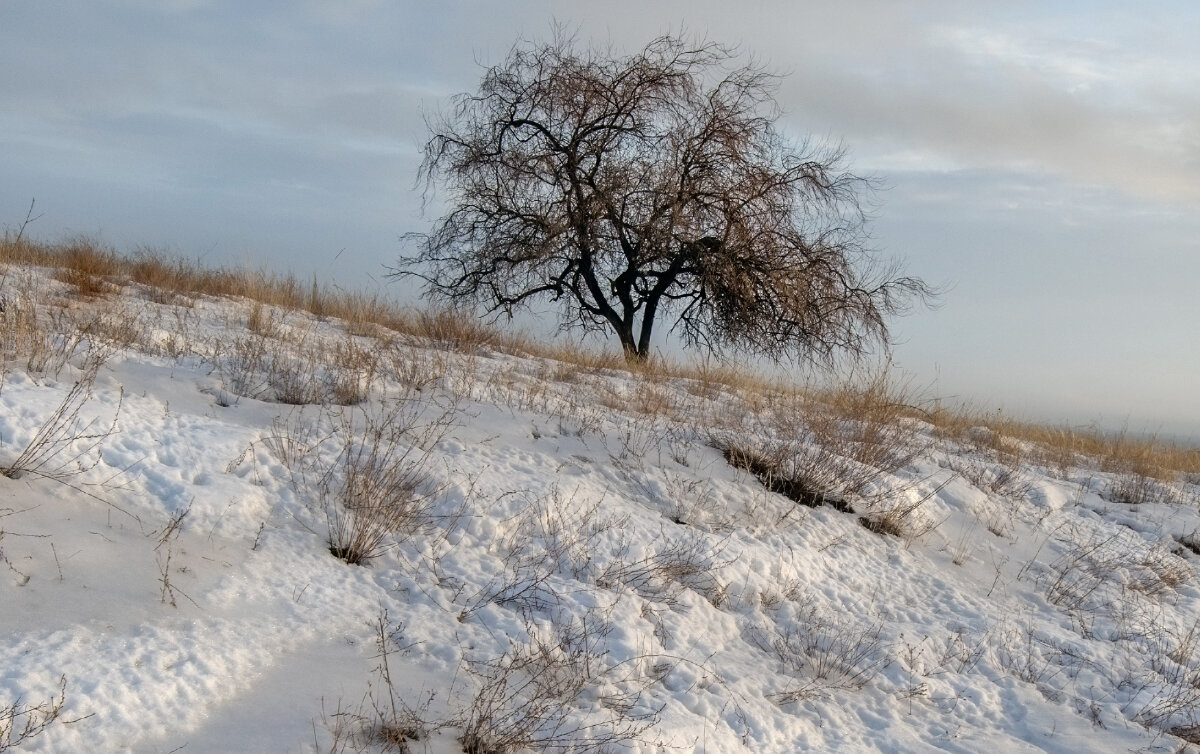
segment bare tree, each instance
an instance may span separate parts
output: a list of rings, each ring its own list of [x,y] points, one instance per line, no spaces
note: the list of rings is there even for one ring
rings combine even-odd
[[[405,236],[417,253],[402,258],[395,274],[425,279],[429,296],[444,301],[482,303],[490,313],[508,313],[539,298],[559,303],[563,326],[615,332],[628,359],[646,359],[657,319],[670,313],[685,343],[715,350],[756,353],[778,360],[797,356],[824,362],[845,351],[857,356],[889,341],[885,317],[902,311],[913,297],[924,299],[931,293],[922,281],[879,266],[866,241],[861,201],[869,182],[842,169],[842,151],[789,141],[777,129],[776,76],[755,65],[736,65],[734,50],[714,43],[663,35],[628,58],[580,48],[572,38],[559,36],[552,43],[514,48],[503,63],[487,70],[477,93],[460,95],[451,111],[432,123],[421,174],[428,191],[439,184],[447,189],[449,210],[430,233]]]

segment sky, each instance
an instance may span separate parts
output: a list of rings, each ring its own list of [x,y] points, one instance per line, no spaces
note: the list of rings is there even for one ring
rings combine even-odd
[[[873,199],[872,243],[883,257],[903,260],[907,271],[945,289],[939,306],[892,321],[893,360],[926,394],[1030,419],[1145,431],[1200,440],[1200,294],[1200,6],[1193,3],[1015,2],[571,2],[254,2],[191,0],[0,0],[0,226],[19,227],[33,198],[38,219],[26,231],[42,241],[87,234],[126,252],[147,246],[214,265],[250,264],[413,300],[419,291],[384,278],[401,251],[400,235],[432,227],[438,200],[423,207],[416,176],[428,116],[443,111],[452,95],[476,88],[485,66],[499,63],[517,40],[546,40],[556,24],[597,45],[632,52],[660,33],[681,31],[730,44],[784,76],[777,94],[785,133],[844,145],[853,171],[876,178],[884,187]]]

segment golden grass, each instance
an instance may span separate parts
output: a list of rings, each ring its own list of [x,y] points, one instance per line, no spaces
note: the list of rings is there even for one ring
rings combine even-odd
[[[1020,454],[1019,446],[1022,442],[1033,446],[1032,458],[1048,466],[1064,469],[1089,462],[1099,471],[1123,474],[1130,474],[1172,482],[1179,476],[1200,474],[1200,448],[1168,441],[1153,435],[1137,435],[1125,428],[1117,431],[1107,431],[1095,426],[1077,427],[1017,420],[995,412],[984,412],[961,407],[956,409],[939,409],[929,414],[928,419],[943,436],[963,440],[970,428],[987,427],[991,434],[971,434],[971,443],[985,445],[1002,454]]]
[[[1089,462],[1102,471],[1173,481],[1180,475],[1200,475],[1200,449],[1130,433],[1040,424],[967,408],[925,410],[909,385],[898,385],[885,374],[855,382],[849,387],[822,388],[802,387],[721,362],[675,360],[661,356],[631,365],[619,352],[502,330],[461,311],[408,309],[377,295],[340,289],[248,267],[205,268],[199,262],[170,257],[150,248],[126,255],[87,237],[74,237],[60,243],[36,242],[7,233],[0,240],[0,264],[53,268],[55,277],[73,286],[79,296],[103,296],[129,285],[140,285],[151,300],[164,303],[203,296],[244,298],[251,301],[250,329],[271,327],[267,307],[307,311],[322,318],[338,318],[351,336],[379,337],[388,331],[434,341],[448,350],[474,352],[485,348],[544,358],[561,364],[557,373],[615,371],[632,373],[648,384],[637,397],[640,410],[670,412],[658,390],[648,385],[678,378],[687,392],[705,401],[725,392],[740,399],[751,411],[770,412],[775,405],[800,399],[871,428],[913,417],[929,421],[941,437],[964,440],[970,427],[987,426],[989,435],[971,434],[971,443],[989,445],[997,454],[1024,455],[1021,444],[1033,445],[1033,459],[1062,469]],[[5,324],[10,340],[28,336],[29,323],[10,301]],[[860,437],[854,441],[870,447],[878,438]],[[14,343],[5,343],[5,351],[24,351]]]
[[[767,382],[747,371],[710,362],[678,363],[662,356],[631,364],[617,351],[584,347],[576,341],[566,342],[536,338],[525,333],[504,331],[463,312],[445,309],[417,309],[402,307],[377,295],[320,285],[314,279],[306,283],[291,275],[280,275],[247,267],[206,268],[196,261],[170,257],[160,251],[143,248],[124,256],[105,244],[80,236],[61,243],[46,243],[14,238],[10,234],[0,239],[0,264],[52,268],[55,277],[74,286],[80,295],[94,296],[117,292],[124,285],[144,285],[148,298],[160,303],[173,303],[174,297],[195,298],[200,296],[245,298],[262,305],[310,312],[316,316],[341,319],[351,335],[378,336],[378,327],[434,341],[450,349],[472,351],[485,347],[573,364],[585,371],[608,370],[627,371],[650,377],[681,377],[706,385],[722,384],[735,389],[756,389]]]

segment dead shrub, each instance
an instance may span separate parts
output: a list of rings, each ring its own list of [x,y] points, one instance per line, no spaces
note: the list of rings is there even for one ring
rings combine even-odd
[[[356,427],[352,411],[339,416],[337,431],[342,443],[342,451],[335,464],[338,473],[321,479],[320,488],[327,501],[325,506],[331,553],[351,564],[362,564],[379,556],[386,549],[389,538],[411,536],[429,524],[432,495],[424,468],[427,455],[413,434],[420,432],[427,443],[448,430],[448,422],[419,429],[417,413],[408,407],[397,405],[377,416],[361,411],[361,428]]]
[[[924,495],[919,495],[910,487],[901,488],[891,497],[877,497],[869,501],[866,512],[859,519],[860,524],[872,532],[894,536],[909,541],[920,537],[937,527],[940,522],[929,518],[921,510],[924,504],[936,495],[948,484],[947,480]]]
[[[1191,578],[1191,566],[1161,543],[1150,545],[1136,535],[1122,531],[1106,534],[1096,530],[1086,533],[1070,528],[1061,530],[1060,537],[1068,546],[1050,565],[1048,570],[1053,577],[1046,589],[1047,600],[1067,610],[1112,613],[1128,589],[1147,596],[1155,596],[1176,588]]]
[[[785,673],[798,677],[797,681],[784,691],[768,694],[767,698],[781,705],[805,699],[825,696],[831,691],[861,689],[890,663],[882,637],[882,624],[878,622],[860,625],[850,619],[828,614],[811,603],[803,606],[800,615],[794,624],[786,626],[752,627],[745,636],[749,642],[778,660]]]
[[[487,660],[466,660],[463,667],[469,677],[474,678],[479,687],[455,723],[462,729],[461,743],[465,754],[513,754],[526,750],[579,753],[612,751],[617,746],[635,741],[657,723],[657,709],[639,709],[642,684],[618,677],[619,666],[613,666],[606,659],[606,639],[612,624],[592,614],[566,622],[552,622],[546,629],[527,623],[528,641],[512,644],[498,657]],[[585,696],[600,702],[586,713],[580,703]]]
[[[427,475],[430,449],[452,429],[455,409],[431,407],[403,397],[383,404],[379,409],[330,408],[323,416],[329,432],[313,430],[300,415],[285,423],[275,425],[276,436],[263,439],[293,471],[293,483],[301,492],[314,495],[326,528],[330,552],[347,563],[362,565],[376,558],[398,543],[432,525],[431,511],[436,494]]]
[[[94,468],[100,461],[98,447],[116,431],[121,404],[120,398],[111,421],[106,427],[95,419],[85,421],[81,415],[82,410],[92,396],[95,381],[99,370],[107,355],[98,352],[89,356],[78,378],[61,402],[44,422],[19,455],[10,462],[0,467],[0,474],[15,479],[30,474],[66,483],[70,478]]]
[[[731,560],[723,558],[724,541],[713,543],[708,536],[698,532],[690,532],[682,536],[673,538],[662,534],[650,551],[640,557],[630,559],[627,551],[620,552],[605,566],[597,570],[594,580],[597,585],[606,589],[627,588],[646,599],[671,605],[678,604],[681,592],[686,589],[696,591],[712,603],[719,604],[725,593],[725,587],[718,579],[717,572]]]
[[[921,437],[907,416],[911,409],[907,387],[894,383],[885,372],[860,385],[846,387],[827,395],[827,404],[800,393],[776,398],[759,427],[726,424],[710,431],[710,440],[733,466],[749,471],[769,489],[811,508],[825,503],[845,512],[853,512],[852,500],[871,496],[884,497],[890,492],[873,489],[882,478],[906,466],[927,449],[930,441]]]
[[[731,466],[747,471],[759,480],[767,489],[802,505],[816,507],[826,504],[844,512],[853,512],[853,508],[839,496],[825,488],[812,486],[815,481],[795,461],[795,456],[785,452],[786,448],[776,446],[769,455],[747,446],[733,443],[726,437],[713,442]]]
[[[6,752],[27,744],[60,719],[63,712],[66,698],[66,676],[59,678],[59,685],[57,695],[37,704],[29,705],[18,699],[6,705],[0,704],[0,752]]]

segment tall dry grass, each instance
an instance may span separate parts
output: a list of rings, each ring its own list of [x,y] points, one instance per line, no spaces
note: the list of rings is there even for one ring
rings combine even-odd
[[[142,286],[147,297],[161,304],[205,296],[243,298],[268,306],[309,312],[315,316],[340,319],[352,335],[377,336],[382,329],[433,341],[450,350],[475,351],[484,348],[560,361],[586,371],[632,371],[644,376],[685,378],[697,383],[696,391],[706,391],[718,384],[743,389],[763,381],[746,370],[704,362],[677,362],[663,355],[635,364],[627,363],[621,354],[601,348],[588,348],[573,340],[567,342],[502,329],[485,323],[468,312],[439,309],[428,310],[402,306],[375,293],[343,289],[249,267],[205,267],[198,261],[173,257],[155,249],[141,248],[123,255],[107,244],[80,235],[58,243],[32,241],[9,232],[0,237],[0,265],[49,267],[56,278],[71,285],[80,296],[96,296],[118,292],[123,286]]]
[[[1018,420],[998,412],[985,412],[965,406],[951,409],[939,408],[929,413],[927,417],[941,436],[1011,455],[1024,453],[1032,460],[1048,467],[1063,470],[1081,466],[1108,473],[1135,476],[1169,483],[1200,476],[1200,448],[1164,439],[1154,434],[1137,434],[1125,427],[1119,430],[1105,430],[1096,426],[1077,427]],[[983,426],[987,432],[977,431]]]
[[[0,238],[0,265],[47,267],[82,296],[102,296],[133,284],[144,288],[146,297],[160,302],[201,297],[241,297],[262,305],[309,312],[317,316],[340,319],[351,335],[377,337],[386,331],[434,342],[448,350],[474,352],[485,349],[544,358],[564,365],[557,371],[565,377],[577,372],[629,372],[648,383],[677,378],[686,391],[702,401],[728,395],[755,411],[768,411],[782,399],[786,405],[802,394],[806,403],[826,406],[837,422],[847,417],[863,436],[840,438],[865,450],[891,447],[888,437],[871,436],[910,416],[928,421],[941,437],[992,446],[983,449],[1064,470],[1082,465],[1129,478],[1134,489],[1146,479],[1171,484],[1182,479],[1200,479],[1200,449],[1131,433],[1043,424],[966,408],[921,408],[914,392],[904,385],[902,402],[879,391],[897,391],[895,383],[859,383],[851,388],[798,388],[782,379],[759,375],[747,368],[708,361],[684,361],[661,355],[632,365],[614,351],[499,329],[465,312],[406,308],[375,293],[348,290],[249,267],[210,267],[145,247],[124,255],[104,243],[79,236],[57,243],[35,241],[8,230]],[[36,335],[29,313],[14,300],[7,303],[4,352],[29,351],[27,342]],[[989,440],[977,433],[968,438],[969,429],[986,426]],[[823,435],[844,435],[847,428],[830,426]],[[654,397],[649,389],[643,397]]]

